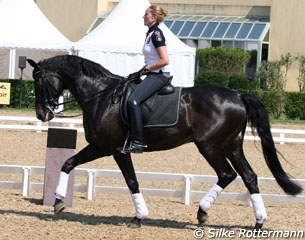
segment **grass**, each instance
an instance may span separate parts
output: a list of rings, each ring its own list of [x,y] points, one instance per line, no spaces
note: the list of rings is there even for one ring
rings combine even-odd
[[[301,125],[305,125],[305,120],[301,120],[295,119],[297,120],[289,119],[274,119],[270,118],[271,125],[272,124],[288,124]]]
[[[33,108],[28,108],[24,107],[19,109],[20,108],[12,108],[4,106],[0,107],[0,113],[1,111],[1,110],[9,112],[32,112],[36,110]]]

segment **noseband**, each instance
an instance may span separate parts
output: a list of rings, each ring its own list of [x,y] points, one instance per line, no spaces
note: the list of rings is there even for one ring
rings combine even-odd
[[[37,104],[41,104],[41,103],[45,104],[46,108],[55,115],[55,112],[54,112],[61,104],[58,103],[58,98],[53,98],[50,93],[50,89],[51,87],[54,91],[58,91],[52,85],[44,72],[40,70],[33,74],[34,76],[38,74],[39,73],[41,73],[41,77],[42,81],[41,80],[42,90],[42,98],[39,98],[35,97],[35,103]]]

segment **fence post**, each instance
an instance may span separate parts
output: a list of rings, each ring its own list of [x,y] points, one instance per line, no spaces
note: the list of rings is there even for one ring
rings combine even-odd
[[[183,188],[184,192],[182,201],[185,205],[189,205],[190,203],[191,197],[192,181],[192,176],[186,175],[184,177],[184,186]]]
[[[87,185],[87,199],[89,200],[93,200],[94,193],[95,189],[95,172],[96,174],[95,170],[88,170]]]
[[[38,121],[36,125],[37,125],[37,131],[35,132],[39,133],[43,132],[41,130],[42,126],[42,122],[40,121]]]
[[[26,196],[25,197],[29,195],[30,185],[30,169],[32,168],[28,167],[23,167],[23,173],[22,190],[22,196]]]
[[[281,145],[285,144],[285,134],[284,133],[280,133],[280,144],[283,144]]]

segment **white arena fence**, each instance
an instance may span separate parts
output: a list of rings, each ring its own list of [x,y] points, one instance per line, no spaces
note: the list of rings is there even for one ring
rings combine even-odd
[[[35,131],[38,132],[47,131],[50,126],[49,127],[49,122],[43,122],[39,120],[35,117],[10,116],[0,116],[0,129],[4,129],[25,130]],[[55,123],[60,123],[63,125],[60,127],[75,129],[79,132],[84,132],[84,130],[82,124],[82,119],[72,118],[55,118],[50,121],[50,123],[51,123],[57,124]],[[57,126],[51,126],[53,128]],[[11,123],[13,122],[14,124]]]
[[[206,192],[204,191],[197,191],[191,188],[193,183],[207,183],[214,184],[217,180],[217,176],[186,174],[160,173],[148,172],[137,172],[137,179],[179,182],[183,184],[183,189],[141,188],[142,193],[147,195],[162,196],[181,198],[183,203],[188,205],[192,198],[200,199]],[[127,187],[109,186],[101,186],[95,184],[96,178],[123,178],[120,171],[112,170],[86,169],[75,169],[75,176],[83,176],[87,177],[87,184],[74,184],[75,191],[86,192],[88,200],[92,200],[95,193],[129,194]],[[35,174],[44,174],[45,168],[43,167],[9,165],[0,165],[0,173],[15,174],[22,174],[22,181],[0,181],[0,188],[15,189],[22,189],[22,196],[28,196],[31,190],[43,190],[43,182],[31,182],[31,177]],[[40,132],[47,131],[50,126],[48,123],[44,123],[34,117],[4,116],[0,116],[0,129],[26,130]],[[288,142],[305,143],[305,138],[298,138],[294,136],[305,135],[305,130],[277,129],[271,129],[273,135],[279,134],[273,137],[275,142],[283,144]],[[265,201],[282,202],[305,203],[305,195],[294,197],[283,194],[262,194]],[[61,127],[75,129],[79,132],[84,132],[82,125],[82,119],[62,118],[56,118],[51,121],[52,128],[56,127],[56,123],[61,123]],[[224,199],[237,200],[249,200],[249,193],[224,192],[219,196]],[[259,186],[277,186],[276,181],[272,178],[258,178]],[[260,140],[258,136],[253,136],[250,128],[247,127],[245,140]],[[296,180],[305,188],[305,178]],[[241,184],[242,180],[239,176],[232,184]]]
[[[44,123],[34,117],[7,116],[0,116],[0,129],[28,130],[33,131],[39,132],[43,131],[47,131],[49,127],[50,127],[48,123]],[[281,144],[290,143],[305,143],[305,130],[281,129],[276,129],[272,128],[271,131],[272,132],[274,141]],[[79,132],[84,132],[82,124],[82,119],[72,118],[55,118],[50,121],[50,123],[61,123],[63,128],[70,128],[75,129]],[[245,140],[253,140],[258,141],[261,139],[255,134],[257,133],[252,134],[251,128],[247,127],[246,129]],[[52,126],[53,128],[57,126]]]
[[[215,184],[217,181],[217,177],[209,175],[182,174],[172,173],[145,172],[136,172],[138,180],[165,181],[169,181],[182,183],[183,187],[171,189],[159,188],[139,188],[144,195],[180,198],[185,205],[189,205],[192,199],[192,198],[201,199],[207,191],[199,191],[192,189],[192,184],[197,183],[204,183]],[[97,178],[118,178],[122,179],[123,177],[119,170],[110,170],[90,169],[76,168],[75,170],[74,177],[78,176],[87,177],[86,184],[74,183],[74,191],[81,192],[86,192],[88,201],[93,199],[95,193],[126,194],[130,194],[127,187],[103,185],[99,185],[95,184]],[[35,166],[3,165],[0,165],[0,173],[13,174],[20,174],[21,178],[20,181],[0,181],[0,188],[11,189],[21,189],[22,195],[25,197],[29,196],[31,190],[39,191],[43,190],[44,182],[31,182],[31,176],[39,174],[42,175],[45,171],[45,167]],[[305,203],[305,195],[291,196],[284,194],[262,194],[263,200],[271,202]],[[245,192],[244,193],[236,192],[222,192],[220,199],[249,201],[249,194]],[[258,178],[258,182],[259,186],[278,186],[274,178]],[[230,184],[243,184],[242,179],[238,176],[237,179]],[[305,187],[305,179],[295,179],[301,186]]]

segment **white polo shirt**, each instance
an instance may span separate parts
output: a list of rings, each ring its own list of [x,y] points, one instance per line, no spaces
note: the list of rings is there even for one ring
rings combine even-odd
[[[165,38],[162,31],[158,26],[160,24],[156,23],[148,30],[142,51],[143,52],[145,65],[148,65],[153,63],[159,60],[160,58],[158,53],[156,49],[157,48],[161,46],[166,46],[165,39]],[[166,72],[165,67],[162,68],[158,69],[157,69],[150,72],[155,72],[159,73],[161,69],[162,72]]]

